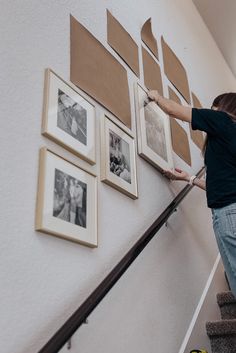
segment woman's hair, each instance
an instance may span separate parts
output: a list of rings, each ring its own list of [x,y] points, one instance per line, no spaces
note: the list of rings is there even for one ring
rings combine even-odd
[[[217,108],[218,111],[222,111],[227,113],[230,116],[232,120],[236,122],[236,93],[225,93],[218,96],[213,100],[212,107]],[[207,135],[206,135],[203,147],[202,148],[202,153],[204,156],[205,152],[207,143]]]
[[[225,93],[220,95],[215,98],[212,104],[212,107],[216,107],[218,111],[223,111],[229,114],[232,118],[236,120],[236,93]]]

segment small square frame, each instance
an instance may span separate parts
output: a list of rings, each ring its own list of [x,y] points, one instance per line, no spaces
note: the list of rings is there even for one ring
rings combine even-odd
[[[101,118],[101,180],[111,186],[115,188],[133,199],[137,199],[138,197],[136,162],[136,158],[134,138],[131,131],[126,128],[122,128],[121,124],[115,122],[115,120],[109,114],[104,114]]]

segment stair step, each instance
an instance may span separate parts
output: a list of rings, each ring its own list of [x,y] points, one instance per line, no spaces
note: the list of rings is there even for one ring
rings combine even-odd
[[[211,345],[212,353],[235,353],[236,351],[236,319],[232,319],[234,320],[227,320],[211,322],[207,322],[206,325],[206,330],[211,342]]]
[[[220,308],[221,314],[221,316],[223,320],[228,319],[236,319],[236,299],[233,294],[233,293],[229,291],[230,292],[226,292],[218,293],[217,296],[217,302]]]

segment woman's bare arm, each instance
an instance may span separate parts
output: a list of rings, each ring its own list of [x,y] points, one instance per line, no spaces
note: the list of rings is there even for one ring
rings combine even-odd
[[[192,108],[190,107],[186,107],[162,96],[156,90],[152,90],[148,92],[148,96],[150,100],[155,101],[160,108],[166,113],[172,117],[185,121],[190,123],[192,118]]]

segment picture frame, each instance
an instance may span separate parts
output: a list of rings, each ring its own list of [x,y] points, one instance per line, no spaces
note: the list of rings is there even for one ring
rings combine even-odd
[[[43,109],[42,134],[67,149],[92,165],[96,164],[95,143],[95,130],[96,126],[95,113],[96,115],[95,107],[91,99],[83,92],[71,83],[65,81],[53,71],[49,68],[45,70],[44,98]]]
[[[40,149],[39,174],[37,200],[35,224],[35,229],[41,232],[53,235],[75,242],[92,247],[97,247],[97,177],[53,152],[45,147]]]
[[[137,179],[136,162],[136,158],[134,138],[131,132],[129,134],[127,129],[123,129],[120,124],[116,124],[113,119],[109,118],[105,113],[101,118],[101,181],[102,181],[120,191],[133,199],[137,199],[138,197]]]
[[[139,155],[150,163],[160,171],[172,169],[174,165],[173,164],[172,147],[170,127],[169,117],[161,110],[155,102],[149,102],[147,94],[147,90],[137,83],[136,83],[134,88],[135,94],[135,104],[137,128],[138,146],[138,151]]]

